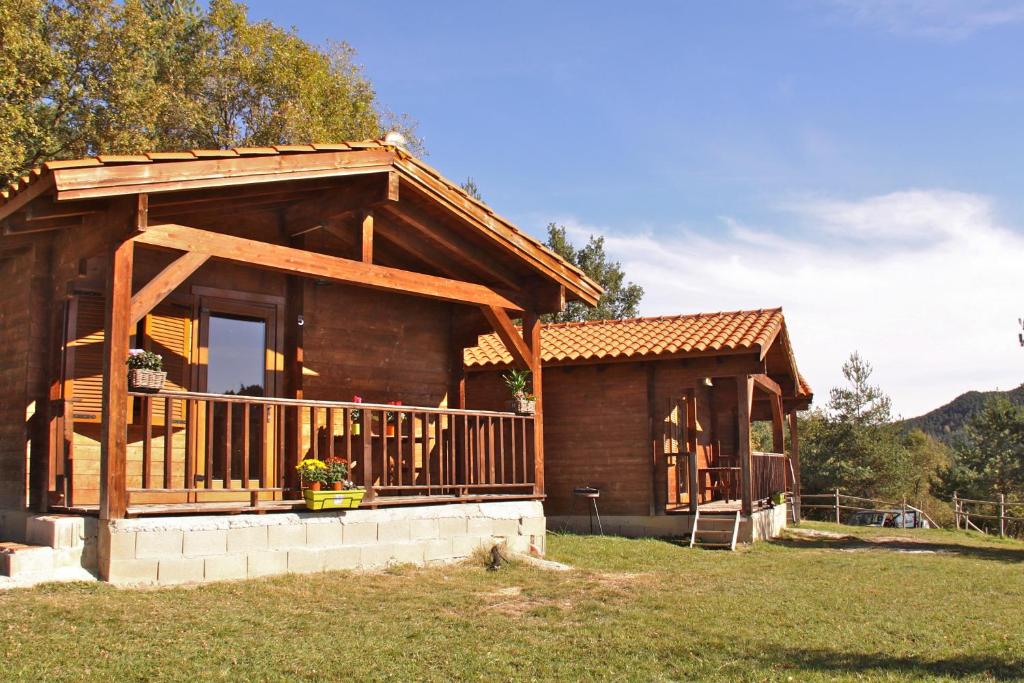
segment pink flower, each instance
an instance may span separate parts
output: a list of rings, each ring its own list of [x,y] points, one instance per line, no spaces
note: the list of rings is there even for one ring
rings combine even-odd
[[[387,405],[399,406],[403,405],[401,401],[391,401],[387,403],[389,404]]]
[[[353,395],[352,402],[357,403],[362,403],[363,401],[362,397],[357,395]]]

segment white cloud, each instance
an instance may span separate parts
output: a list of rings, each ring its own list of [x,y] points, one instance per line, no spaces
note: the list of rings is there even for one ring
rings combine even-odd
[[[876,27],[888,33],[946,40],[964,39],[984,30],[1024,21],[1024,4],[1019,0],[828,0],[831,5],[835,6],[839,17],[852,20],[859,24]]]
[[[721,218],[723,229],[712,237],[682,227],[673,234],[634,234],[562,220],[577,241],[592,233],[604,235],[609,253],[622,262],[628,277],[645,286],[644,315],[784,306],[800,366],[823,403],[829,387],[841,382],[840,366],[852,350],[859,350],[875,367],[874,380],[892,394],[897,409],[907,417],[934,408],[968,389],[1015,388],[1024,378],[1024,350],[1016,343],[1016,319],[1024,313],[1020,292],[1024,260],[1024,235],[999,224],[990,201],[982,196],[957,192],[912,190],[852,201],[817,199],[786,203],[782,208],[787,230],[746,225],[730,217]]]

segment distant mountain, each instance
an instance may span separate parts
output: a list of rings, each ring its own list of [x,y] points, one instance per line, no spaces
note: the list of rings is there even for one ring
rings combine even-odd
[[[900,424],[908,430],[918,428],[940,440],[949,443],[962,431],[967,421],[974,415],[979,412],[987,401],[993,397],[1003,395],[1016,405],[1024,405],[1024,383],[1015,389],[1004,391],[969,391],[959,396],[950,402],[921,416],[903,420]]]

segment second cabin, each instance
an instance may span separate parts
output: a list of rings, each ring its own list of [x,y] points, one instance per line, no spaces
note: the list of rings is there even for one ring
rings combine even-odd
[[[706,520],[717,514],[733,519],[740,542],[771,535],[799,513],[790,505],[799,492],[799,456],[796,432],[796,411],[808,408],[813,395],[798,371],[782,309],[761,310],[544,325],[540,333],[544,376],[545,512],[552,527],[589,530],[595,507],[579,488],[597,488],[596,508],[604,531],[632,535],[685,536],[694,532],[699,511]],[[465,353],[467,397],[482,408],[503,409],[509,396],[501,378],[512,360],[496,335],[487,335]]]

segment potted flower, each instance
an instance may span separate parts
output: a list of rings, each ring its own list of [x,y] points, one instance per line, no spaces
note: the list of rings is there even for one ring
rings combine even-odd
[[[321,462],[316,460],[302,462],[317,462],[321,467],[317,469],[322,475],[326,483],[330,486],[330,490],[305,489],[303,493],[307,509],[314,511],[330,509],[351,509],[359,507],[365,494],[365,489],[357,486],[348,477],[349,473],[348,464],[345,460],[332,456]]]
[[[348,477],[348,465],[346,461],[341,458],[330,456],[323,461],[326,468],[326,482],[332,490],[338,491],[343,490],[343,486],[346,482]]]
[[[162,357],[158,354],[140,349],[131,349],[127,360],[128,374],[128,384],[130,390],[151,393],[159,392],[163,387],[167,375],[162,369]]]
[[[299,473],[304,490],[319,491],[322,485],[327,483],[327,467],[325,463],[319,460],[308,458],[303,460],[295,467]]]
[[[395,436],[395,431],[396,411],[386,411],[385,416],[386,426],[385,424],[386,436],[391,437]],[[398,406],[402,406],[402,401],[390,401],[387,405]]]
[[[361,409],[352,409],[350,412],[351,428],[353,437],[361,435]],[[352,403],[362,403],[363,401],[362,397],[358,395],[354,395],[352,399]]]
[[[526,370],[513,369],[501,376],[512,394],[512,399],[509,403],[513,411],[521,415],[531,415],[535,414],[536,406],[536,399],[534,395],[527,393],[526,389],[530,376],[530,371]]]

